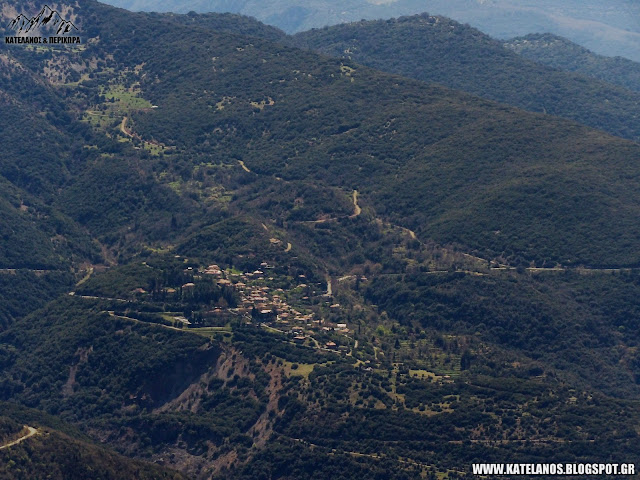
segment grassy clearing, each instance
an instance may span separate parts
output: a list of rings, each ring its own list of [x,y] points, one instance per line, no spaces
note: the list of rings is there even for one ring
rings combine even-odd
[[[120,123],[120,117],[118,113],[113,110],[108,110],[106,111],[86,111],[83,117],[83,121],[87,122],[93,127],[100,129],[107,129],[111,127],[115,122]]]
[[[72,87],[76,87],[82,83],[89,80],[90,78],[88,73],[84,73],[78,81],[74,82],[69,82],[62,84],[63,86]]]
[[[152,108],[153,106],[149,101],[144,99],[139,96],[137,91],[133,88],[129,89],[120,84],[110,86],[107,90],[103,88],[101,92],[104,97],[109,101],[118,102],[120,110],[129,111]]]
[[[232,344],[233,334],[230,326],[226,326],[222,327],[209,327],[193,328],[183,329],[187,332],[196,334],[206,338],[218,340],[228,344]]]
[[[139,96],[139,92],[135,87],[127,88],[121,84],[114,84],[107,87],[101,87],[100,94],[105,98],[105,102],[94,107],[94,109],[86,111],[83,119],[91,125],[97,128],[105,130],[111,128],[116,121],[120,121],[123,116],[127,116],[130,112],[152,108],[153,106],[149,101]],[[145,143],[145,148],[149,150],[153,154],[157,155],[164,150],[164,147]],[[80,80],[82,82],[85,77]]]
[[[157,246],[146,245],[144,248],[145,250],[156,254],[161,255],[167,254],[173,252],[175,248],[175,245],[171,245]]]
[[[311,364],[295,363],[283,360],[284,370],[285,373],[288,377],[293,376],[301,376],[307,379],[309,375],[313,370],[316,364]],[[293,365],[297,365],[297,368],[293,368]]]
[[[164,312],[166,313],[161,313],[160,315],[164,320],[175,323],[176,322],[175,317],[182,317],[184,313],[174,312]]]
[[[163,153],[167,150],[167,148],[160,145],[154,144],[148,142],[144,142],[144,149],[148,151],[153,156],[158,156]]]

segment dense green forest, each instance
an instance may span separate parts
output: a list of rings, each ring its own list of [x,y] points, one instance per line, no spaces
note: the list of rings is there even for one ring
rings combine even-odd
[[[292,39],[249,18],[230,15],[135,14],[88,1],[71,9],[84,37],[81,46],[5,48],[0,56],[0,200],[0,448],[23,436],[21,443],[0,450],[2,478],[82,478],[349,479],[469,478],[473,462],[638,462],[640,258],[638,144],[569,120],[545,114],[538,103],[553,98],[604,125],[633,125],[627,93],[607,107],[599,100],[610,87],[529,63],[471,28],[429,16],[319,30]],[[531,95],[533,113],[463,92],[365,67],[352,58],[324,56],[290,45],[305,38],[363,33],[362,50],[384,39],[399,52],[417,27],[431,33],[416,38],[452,79],[478,69],[480,44],[488,72],[501,70],[548,93],[548,99]],[[407,66],[415,60],[380,50],[379,54]],[[509,83],[489,72],[497,86]]]
[[[602,80],[608,83],[620,86],[636,92],[640,92],[640,64],[624,57],[608,57],[596,54],[562,37],[550,34],[532,34],[522,37],[514,38],[504,42],[505,47],[509,48],[523,57],[560,70],[578,73]]]
[[[192,13],[184,15],[179,15],[171,13],[166,13],[159,15],[185,26],[203,27],[221,32],[225,32],[238,35],[258,37],[273,41],[285,41],[287,36],[282,30],[257,21],[253,18],[241,15],[228,13],[202,13],[196,14]]]
[[[0,418],[0,442],[5,443],[14,439],[18,437],[24,427],[12,419],[4,416],[0,417]]]
[[[326,54],[346,59],[381,70],[461,90],[531,111],[564,117],[616,135],[635,140],[640,139],[640,126],[636,114],[640,100],[638,93],[598,80],[567,72],[562,72],[528,60],[506,48],[498,41],[469,26],[441,17],[423,14],[397,19],[351,23],[300,33],[292,37],[292,44]]]
[[[175,471],[124,457],[100,446],[75,427],[51,415],[13,403],[0,403],[3,414],[0,418],[0,446],[29,434],[29,438],[14,446],[0,450],[0,476],[7,479],[42,478],[72,480],[91,478],[110,479],[129,478],[138,480],[147,479],[181,479],[186,478]]]
[[[175,44],[170,34],[149,36],[158,53],[121,43],[116,61],[132,67],[144,62],[147,75],[140,79],[142,88],[157,110],[132,112],[134,129],[145,139],[176,148],[170,155],[173,173],[165,176],[175,190],[194,186],[200,199],[207,196],[206,184],[217,176],[230,175],[223,170],[242,161],[251,172],[230,180],[245,183],[257,174],[273,176],[291,181],[310,177],[342,188],[359,187],[379,212],[441,242],[456,242],[483,255],[546,263],[584,263],[599,266],[636,264],[627,246],[636,241],[633,227],[623,229],[624,219],[611,226],[610,208],[633,219],[633,195],[623,194],[632,186],[629,159],[637,156],[635,146],[556,119],[533,116],[447,90],[393,77],[340,61],[323,58],[256,39],[242,43],[239,38],[204,30],[200,32],[212,41]],[[592,180],[602,185],[601,175],[609,175],[618,188],[609,191],[594,187]],[[579,216],[587,216],[604,227],[594,232]],[[396,176],[412,186],[399,191],[391,180]],[[163,20],[148,19],[155,31],[162,31]],[[130,14],[112,23],[126,29]],[[604,154],[600,143],[610,144],[616,155]],[[73,197],[65,202],[76,205],[92,204]],[[195,59],[217,57],[207,66]],[[102,44],[108,50],[110,34],[106,32]],[[144,44],[144,37],[136,36],[136,45]],[[210,76],[213,67],[224,74]],[[220,197],[215,207],[227,207]],[[511,178],[510,183],[501,181],[505,174]],[[177,82],[186,88],[172,88]],[[207,164],[211,174],[202,171]],[[383,97],[375,92],[389,92]]]

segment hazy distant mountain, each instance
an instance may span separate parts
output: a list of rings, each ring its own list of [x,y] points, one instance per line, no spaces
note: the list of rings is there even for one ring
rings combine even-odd
[[[528,59],[562,70],[579,73],[603,80],[632,90],[640,92],[640,63],[619,57],[612,58],[596,54],[562,37],[550,34],[532,34],[527,36],[514,38],[503,43],[506,47]]]
[[[458,21],[467,23],[495,37],[508,38],[534,33],[550,32],[567,38],[600,54],[613,56],[618,55],[638,61],[640,57],[640,3],[629,0],[614,0],[604,3],[593,0],[569,0],[562,2],[547,0],[343,0],[275,0],[268,2],[253,0],[104,0],[108,3],[131,10],[189,12],[231,12],[249,15],[291,33],[329,25],[366,19],[388,18],[424,12],[451,17]]]

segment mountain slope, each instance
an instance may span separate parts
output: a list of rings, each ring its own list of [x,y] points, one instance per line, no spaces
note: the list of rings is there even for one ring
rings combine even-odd
[[[638,156],[635,145],[553,118],[528,114],[451,91],[378,73],[343,61],[326,59],[258,41],[207,33],[210,43],[174,45],[169,53],[169,36],[157,35],[153,42],[164,47],[159,55],[130,54],[134,51],[123,44],[121,61],[133,64],[145,63],[147,76],[141,87],[159,109],[133,114],[136,131],[145,138],[182,148],[194,148],[202,157],[233,164],[242,159],[251,171],[264,175],[275,175],[288,180],[311,178],[341,187],[358,186],[381,214],[442,242],[455,241],[490,256],[518,257],[538,262],[589,263],[600,265],[629,265],[638,262],[625,245],[638,237],[634,226],[633,163],[627,160]],[[397,190],[393,178],[405,179],[412,188]],[[594,231],[590,224],[601,221],[610,227]],[[194,63],[197,58],[216,58],[206,63]],[[594,186],[616,184],[614,191]],[[172,87],[179,81],[185,87],[179,91]],[[608,237],[613,228],[617,238]]]
[[[50,86],[27,68],[9,52],[0,55],[0,106],[3,112],[0,125],[0,139],[5,147],[0,154],[0,174],[18,186],[38,195],[46,198],[69,177],[71,147],[72,143],[65,128],[72,120],[62,100]]]
[[[522,56],[529,59],[560,70],[578,73],[602,80],[640,93],[640,63],[635,62],[621,57],[612,58],[598,55],[562,37],[550,34],[533,34],[523,37],[515,38],[504,42],[505,46]]]
[[[86,263],[97,263],[101,261],[100,248],[85,229],[51,203],[69,177],[76,163],[74,159],[74,142],[67,128],[73,123],[64,103],[55,91],[8,52],[0,54],[0,140],[3,146],[0,156],[0,239],[0,301],[3,307],[0,313],[0,331],[14,320],[42,306],[53,298],[70,289],[75,280],[75,274]]]
[[[83,426],[124,453],[169,463],[193,478],[260,478],[261,472],[272,470],[275,478],[317,478],[317,472],[349,478],[378,475],[382,478],[409,479],[423,472],[466,471],[468,460],[480,456],[499,459],[510,455],[522,462],[542,459],[636,461],[637,402],[629,377],[638,371],[637,352],[622,341],[637,342],[638,274],[600,277],[576,274],[542,277],[497,272],[487,276],[458,274],[379,276],[365,287],[364,295],[400,321],[390,331],[366,324],[359,342],[369,344],[370,333],[375,333],[378,353],[362,351],[356,355],[372,367],[359,368],[354,358],[290,343],[289,337],[249,323],[228,328],[178,328],[153,320],[150,307],[168,302],[190,309],[196,304],[181,294],[182,302],[121,289],[117,277],[142,280],[165,269],[166,286],[177,286],[188,276],[183,260],[170,256],[119,268],[89,281],[86,290],[99,296],[77,294],[58,301],[0,334],[1,385],[3,397],[54,413]],[[393,343],[421,324],[411,341],[430,353],[425,360],[405,339],[394,348]],[[472,369],[460,370],[457,366],[464,348],[473,348]],[[47,458],[50,447],[43,443],[28,453],[33,458]],[[421,371],[436,372],[428,381],[417,376]],[[349,287],[342,285],[338,294],[343,304]],[[113,294],[130,300],[124,304],[108,297]],[[583,311],[585,298],[591,303],[586,320]],[[610,391],[622,393],[622,399],[608,396]],[[31,426],[35,415],[20,420]],[[471,437],[471,445],[459,444],[462,439]],[[410,462],[394,460],[398,453]]]
[[[640,94],[581,76],[557,71],[525,60],[504,48],[500,43],[474,29],[442,17],[435,17],[424,14],[385,21],[364,22],[338,26],[301,33],[293,37],[293,44],[334,56],[345,58],[377,69],[447,86],[529,110],[565,117],[619,136],[636,140],[640,138],[640,120],[637,115]]]
[[[125,478],[133,480],[153,480],[168,479],[175,480],[187,478],[177,472],[154,465],[147,465],[139,461],[132,460],[104,449],[84,444],[57,433],[49,431],[4,451],[0,451],[0,475],[7,480],[17,480],[25,478],[40,478],[45,473],[49,479],[78,480],[89,478],[104,480],[113,480]]]
[[[50,416],[37,411],[18,408],[11,404],[3,404],[3,414],[10,416],[0,418],[0,474],[3,479],[43,478],[68,480],[92,478],[105,480],[125,478],[139,480],[150,479],[181,479],[186,478],[176,472],[143,462],[129,459],[93,444],[72,428],[61,425],[65,430],[73,432],[71,436],[67,433],[60,432],[49,424]],[[24,417],[29,417],[31,424],[23,427]],[[54,421],[55,426],[60,426],[59,422]]]
[[[194,26],[207,28],[221,32],[226,32],[246,36],[251,36],[263,38],[272,41],[279,41],[284,42],[286,39],[286,35],[283,31],[276,28],[257,21],[254,19],[246,16],[228,13],[224,14],[216,13],[209,13],[195,14],[191,13],[192,14],[180,15],[170,13],[162,14],[163,17],[169,19],[174,22],[187,26]]]

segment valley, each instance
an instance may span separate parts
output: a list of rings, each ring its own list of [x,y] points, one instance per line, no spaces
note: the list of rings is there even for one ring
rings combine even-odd
[[[289,36],[245,16],[132,13],[90,0],[49,5],[73,17],[82,33],[82,45],[33,48],[11,45],[0,53],[0,448],[0,478],[94,478],[252,480],[325,478],[472,479],[471,465],[480,462],[638,463],[640,371],[640,246],[636,98],[631,90],[533,64],[472,28],[431,15],[335,27]],[[11,0],[2,20],[20,7]]]

